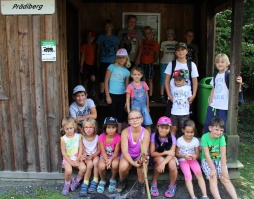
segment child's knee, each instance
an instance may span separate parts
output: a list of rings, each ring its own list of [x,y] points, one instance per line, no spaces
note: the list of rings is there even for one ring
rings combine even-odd
[[[222,184],[226,184],[231,182],[230,179],[224,178],[226,177],[221,177],[220,180]]]
[[[195,174],[195,175],[197,179],[203,178],[202,172],[201,171]]]
[[[70,168],[66,168],[65,171],[65,175],[72,175],[72,169]]]

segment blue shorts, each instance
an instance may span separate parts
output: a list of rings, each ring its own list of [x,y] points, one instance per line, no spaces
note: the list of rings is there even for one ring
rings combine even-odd
[[[165,71],[168,64],[160,64],[160,85],[163,86],[164,86],[165,82],[165,78],[166,76]]]
[[[204,133],[210,132],[209,131],[208,127],[210,126],[210,123],[213,118],[217,117],[221,118],[224,122],[224,133],[226,133],[227,127],[227,116],[228,110],[224,110],[216,109],[210,106],[209,107],[208,105],[207,112],[204,125]]]

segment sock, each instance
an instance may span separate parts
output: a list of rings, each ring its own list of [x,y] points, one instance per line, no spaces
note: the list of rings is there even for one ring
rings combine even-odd
[[[87,185],[89,185],[89,180],[84,180],[83,183]]]
[[[98,183],[99,179],[98,177],[94,177],[93,180],[94,181]]]
[[[176,186],[176,184],[169,184],[172,186]]]
[[[71,180],[65,180],[65,184],[68,185],[72,184],[71,183]]]
[[[82,178],[83,177],[79,175],[78,174],[76,178],[77,182],[81,182],[80,181]]]

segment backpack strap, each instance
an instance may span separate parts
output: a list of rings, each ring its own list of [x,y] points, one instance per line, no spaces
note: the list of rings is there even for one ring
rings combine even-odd
[[[214,72],[213,77],[213,86],[215,89],[215,80],[218,73],[219,72]]]
[[[229,78],[230,72],[231,71],[227,70],[225,72],[225,82],[227,86],[228,90],[229,88]]]
[[[171,78],[171,80],[176,66],[176,60],[173,60],[172,63],[172,67]]]

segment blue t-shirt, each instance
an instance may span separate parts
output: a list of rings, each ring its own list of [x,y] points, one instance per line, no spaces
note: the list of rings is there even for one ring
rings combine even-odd
[[[100,60],[101,62],[112,63],[112,62],[115,58],[116,51],[115,50],[115,46],[118,46],[119,44],[119,39],[114,35],[112,35],[108,36],[104,34],[100,34],[96,42],[99,46],[100,44]]]
[[[114,94],[125,94],[126,87],[125,84],[125,79],[130,76],[130,73],[128,69],[124,67],[118,66],[117,66],[114,64],[110,64],[108,68],[106,68],[112,72],[112,73],[109,80],[109,93]]]

